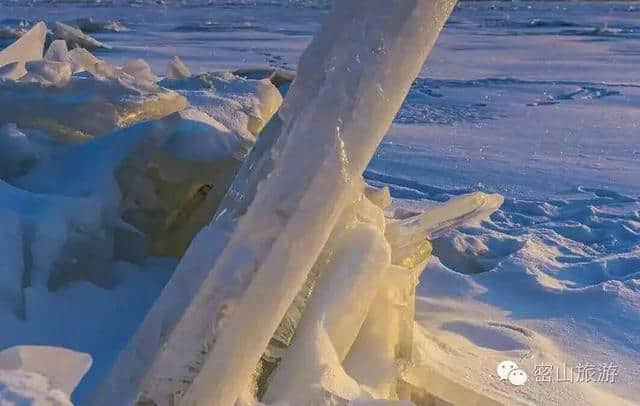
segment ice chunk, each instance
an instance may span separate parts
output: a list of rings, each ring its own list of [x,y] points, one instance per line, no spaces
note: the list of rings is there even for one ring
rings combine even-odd
[[[45,86],[62,87],[66,86],[69,82],[72,74],[71,65],[67,62],[59,62],[50,60],[42,59],[43,60],[27,62],[25,66],[27,74],[19,80],[30,83],[36,82]]]
[[[150,66],[147,62],[142,59],[136,59],[127,63],[122,69],[122,71],[132,76],[137,80],[142,80],[151,82],[155,82],[159,79],[152,71]]]
[[[204,113],[193,108],[161,119],[149,133],[149,139],[121,165],[118,171],[118,177],[122,198],[121,211],[124,219],[150,237],[150,252],[159,255],[181,256],[198,230],[210,222],[221,199],[231,182],[248,148],[237,135]],[[151,142],[151,136],[157,140],[154,146]]]
[[[363,394],[358,383],[345,372],[341,364],[341,358],[336,352],[330,336],[321,323],[315,323],[306,328],[303,335],[296,336],[296,343],[290,351],[296,351],[296,365],[290,365],[300,367],[288,382],[276,380],[270,387],[278,389],[277,395],[278,403],[272,403],[267,394],[266,404],[301,405],[348,405],[350,400],[359,398]],[[304,341],[304,349],[302,352],[299,348]]]
[[[257,135],[281,105],[282,97],[275,86],[268,80],[251,80],[242,78],[228,72],[222,73],[207,73],[180,80],[176,79],[165,79],[159,84],[178,91],[188,99],[191,105],[205,112],[218,121],[244,138],[251,144]]]
[[[58,347],[40,346],[18,346],[4,350],[0,352],[0,371],[17,370],[35,373],[48,378],[51,388],[61,390],[65,395],[70,395],[91,366],[92,360],[90,355]]]
[[[71,61],[72,65],[73,73],[85,71],[95,74],[96,65],[102,61],[84,48],[76,48],[69,51],[69,57]],[[65,46],[66,48],[66,41]]]
[[[169,63],[167,70],[167,78],[176,79],[182,79],[187,78],[191,76],[191,72],[187,66],[176,56],[173,57]]]
[[[23,245],[23,228],[19,217],[13,212],[0,208],[0,244],[0,304],[19,315],[24,316],[23,295],[22,287],[24,272]]]
[[[156,403],[174,402],[184,392],[180,405],[208,404],[232,405],[250,381],[253,372],[271,337],[305,281],[343,210],[362,193],[356,185],[400,106],[456,1],[420,0],[409,2],[390,2],[386,0],[336,2],[322,29],[302,56],[297,76],[279,113],[264,130],[223,202],[215,221],[194,240],[178,268],[94,398],[93,405],[125,404],[151,391]],[[195,373],[195,380],[184,379]]]
[[[47,27],[43,22],[39,22],[30,30],[21,37],[15,42],[0,52],[0,67],[16,62],[20,65],[12,68],[10,76],[6,71],[3,76],[10,79],[18,79],[26,73],[24,69],[24,64],[29,61],[42,59],[44,50],[44,45],[47,32]]]
[[[44,56],[44,59],[50,61],[63,62],[67,62],[71,63],[71,59],[65,40],[56,40],[52,42]]]
[[[34,165],[38,158],[38,153],[27,136],[17,128],[13,122],[0,126],[0,179],[5,179],[15,177],[24,174],[28,169]]]
[[[63,149],[44,160],[29,173],[16,181],[18,185],[33,192],[91,198],[97,202],[94,211],[103,207],[105,212],[116,213],[133,226],[129,229],[118,222],[109,221],[108,226],[114,225],[116,234],[131,240],[132,244],[144,248],[137,254],[123,247],[115,236],[114,254],[128,258],[143,257],[149,252],[180,257],[197,231],[210,222],[217,206],[229,185],[247,151],[239,137],[204,113],[189,109],[155,121],[143,122],[92,141]],[[80,172],[76,171],[79,164],[85,169]]]
[[[55,38],[61,40],[65,40],[69,48],[84,48],[90,50],[98,48],[102,48],[111,49],[111,47],[96,40],[88,35],[84,34],[81,30],[60,22],[56,22],[54,26],[53,31]]]

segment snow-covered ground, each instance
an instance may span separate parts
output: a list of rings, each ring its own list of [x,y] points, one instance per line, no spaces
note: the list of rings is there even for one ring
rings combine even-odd
[[[638,135],[640,95],[637,67],[640,60],[640,9],[629,3],[463,3],[458,5],[365,176],[373,184],[390,186],[394,196],[411,208],[472,191],[497,192],[505,196],[504,206],[488,220],[435,239],[433,259],[423,274],[417,303],[419,364],[411,374],[415,382],[431,381],[432,395],[463,403],[474,396],[500,400],[504,403],[585,405],[640,403],[640,147]],[[146,58],[158,74],[164,74],[168,60],[176,54],[195,72],[272,65],[292,68],[328,9],[323,3],[284,2],[214,3],[208,7],[128,6],[118,7],[65,5],[28,7],[2,1],[0,25],[16,27],[21,21],[67,21],[81,17],[120,21],[129,31],[99,32],[91,35],[113,48],[95,51],[96,56],[121,65],[134,58]],[[26,294],[31,303],[28,324],[4,312],[0,348],[21,344],[55,345],[91,353],[95,363],[73,398],[82,405],[167,280],[174,261],[151,260],[139,266],[119,262],[114,272],[118,283],[112,292],[87,283],[73,283],[54,293],[27,289]],[[530,377],[524,386],[499,381],[495,368],[503,360],[514,360]]]

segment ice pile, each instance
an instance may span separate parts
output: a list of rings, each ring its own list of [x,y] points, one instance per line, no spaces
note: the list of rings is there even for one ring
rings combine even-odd
[[[216,404],[343,405],[391,404],[410,405],[413,389],[405,377],[413,359],[415,287],[431,253],[430,238],[465,222],[488,216],[502,204],[501,196],[476,193],[421,213],[398,212],[388,190],[367,186],[361,177],[452,9],[455,0],[421,0],[393,5],[385,0],[338,2],[300,61],[298,74],[288,90],[293,73],[274,69],[193,74],[177,57],[169,63],[166,78],[159,78],[141,58],[118,67],[96,57],[86,49],[102,45],[72,26],[56,23],[56,39],[44,53],[46,27],[41,22],[0,54],[0,159],[0,241],[8,252],[0,258],[0,303],[20,317],[29,318],[28,285],[33,293],[57,289],[74,280],[87,280],[109,289],[114,285],[113,260],[141,262],[147,254],[182,257],[174,275],[92,399],[92,405],[154,404],[159,406]],[[12,389],[34,374],[31,391],[52,397],[52,391],[62,391],[57,404],[68,404],[68,395],[85,371],[75,362],[76,354],[62,354],[69,371],[15,367],[19,372],[0,377]],[[24,350],[20,359],[26,359],[37,350]],[[47,366],[52,361],[45,352],[40,357]]]
[[[207,108],[217,119],[190,106],[185,96],[156,84],[160,79],[143,59],[134,60],[121,67],[100,60],[84,48],[69,49],[65,40],[54,40],[44,54],[46,27],[39,23],[12,45],[0,52],[0,71],[7,73],[0,81],[0,214],[3,226],[0,235],[5,248],[0,259],[3,285],[0,303],[20,317],[27,318],[29,305],[23,295],[24,287],[57,289],[71,280],[87,280],[104,287],[113,285],[112,264],[114,260],[140,261],[150,254],[181,256],[198,229],[210,222],[217,206],[261,128],[279,107],[282,98],[270,80],[249,80],[230,74],[209,74],[215,84],[207,88],[219,105]],[[186,82],[199,80],[185,75]]]
[[[12,122],[23,128],[36,128],[57,136],[73,139],[102,135],[114,129],[124,127],[143,120],[162,117],[185,108],[187,104],[185,98],[174,92],[154,84],[157,78],[143,61],[135,60],[121,68],[112,65],[95,57],[84,48],[77,47],[69,51],[70,34],[58,35],[63,38],[52,42],[45,55],[44,50],[47,29],[44,23],[38,23],[18,40],[0,53],[0,88],[0,123]],[[75,46],[89,46],[76,38],[70,42]],[[65,26],[58,24],[55,32],[67,33]]]
[[[94,398],[91,404],[226,405],[259,403],[289,405],[369,404],[383,402],[409,405],[412,390],[402,377],[412,359],[414,294],[416,283],[431,250],[427,237],[477,216],[487,216],[503,202],[500,196],[478,194],[465,197],[433,211],[398,220],[384,216],[391,199],[387,191],[365,187],[361,175],[395,115],[455,2],[426,0],[399,4],[375,0],[364,7],[358,2],[337,2],[324,25],[300,60],[298,74],[278,113],[268,122],[219,207],[215,218],[193,240],[172,277]],[[186,96],[204,110],[221,105],[209,94],[202,95],[208,83],[229,82],[226,77],[203,76],[168,80],[162,85],[196,92]],[[252,130],[242,116],[238,122]]]

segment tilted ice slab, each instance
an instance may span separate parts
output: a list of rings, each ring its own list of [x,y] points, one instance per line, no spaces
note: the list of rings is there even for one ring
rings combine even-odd
[[[0,68],[13,63],[17,63],[17,66],[13,69],[0,75],[0,79],[17,79],[25,74],[24,64],[30,61],[42,59],[44,50],[44,45],[47,32],[47,27],[43,22],[39,22],[33,28],[23,35],[15,42],[0,52]]]
[[[197,236],[174,275],[93,399],[93,405],[131,404],[141,392],[159,404],[209,404],[232,405],[250,381],[250,377],[276,328],[305,281],[344,208],[362,193],[355,186],[407,93],[455,2],[425,0],[398,4],[380,0],[337,2],[322,29],[301,58],[298,75],[278,115],[263,132],[231,189],[215,221]],[[192,384],[188,378],[195,368],[197,374]]]
[[[94,39],[90,36],[85,34],[79,29],[60,22],[56,22],[53,31],[55,38],[59,40],[65,40],[69,48],[84,48],[90,50],[98,48],[102,48],[111,49],[111,47]]]
[[[389,222],[385,232],[388,241],[392,242],[393,252],[392,261],[397,264],[412,267],[421,260],[421,256],[416,260],[413,256],[420,252],[424,243],[424,238],[434,239],[447,232],[463,224],[482,220],[488,217],[500,207],[504,200],[500,194],[487,194],[480,192],[464,195],[453,198],[443,204],[428,209],[423,213]]]

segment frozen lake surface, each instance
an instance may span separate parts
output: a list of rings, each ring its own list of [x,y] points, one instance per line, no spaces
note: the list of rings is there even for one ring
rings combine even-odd
[[[612,394],[640,404],[640,80],[640,8],[631,3],[459,3],[365,176],[376,185],[389,185],[394,197],[416,201],[440,201],[470,191],[498,192],[505,196],[505,205],[487,221],[435,240],[434,259],[423,277],[418,309],[426,340],[449,346],[425,355],[431,366],[437,366],[452,380],[471,388],[538,404],[594,404]],[[131,31],[95,34],[95,38],[114,47],[95,54],[115,64],[142,57],[163,75],[170,58],[177,54],[195,73],[270,65],[295,69],[296,61],[327,12],[327,5],[315,2],[215,2],[205,7],[155,5],[85,6],[64,3],[29,7],[3,1],[0,25],[16,25],[20,20],[54,22],[89,16],[97,20],[119,20]],[[106,321],[89,321],[80,334],[51,332],[11,322],[12,335],[0,335],[0,347],[27,342],[55,344],[92,352],[97,364],[76,396],[81,400],[100,377],[159,290],[167,273],[160,272],[143,297],[128,287],[118,294],[119,300],[138,305],[124,320],[125,305],[112,309],[111,298],[87,294],[79,283],[66,289],[104,315]],[[496,361],[520,359],[532,378],[541,359],[559,368],[587,363],[616,365],[616,382],[532,382],[518,389],[506,386],[494,378]],[[45,307],[33,315],[54,330]],[[151,279],[144,272],[130,271],[141,281]],[[116,335],[104,326],[122,326]],[[64,315],[56,315],[57,325],[66,323]]]

